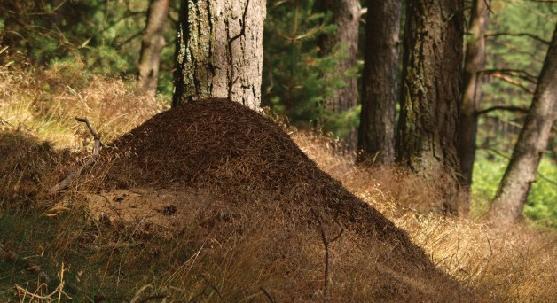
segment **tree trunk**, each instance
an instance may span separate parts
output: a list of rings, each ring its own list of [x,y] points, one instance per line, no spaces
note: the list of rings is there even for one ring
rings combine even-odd
[[[263,25],[266,13],[266,0],[184,0],[182,4],[177,39],[177,69],[175,77],[175,91],[173,99],[173,106],[194,99],[213,97],[225,97],[254,109],[259,109],[261,98],[262,70],[263,66]]]
[[[398,88],[399,46],[400,25],[402,5],[401,0],[368,0],[368,9],[366,21],[366,36],[365,63],[363,75],[363,84],[362,107],[359,131],[358,146],[362,153],[358,160],[362,161],[370,161],[381,164],[392,164],[395,159],[395,136],[396,104],[399,94]]]
[[[440,202],[445,212],[453,214],[458,211],[457,202],[458,191],[456,173],[459,169],[456,147],[458,113],[461,96],[461,84],[463,53],[463,0],[413,0],[407,2],[405,26],[402,94],[397,132],[397,158],[401,165],[408,167],[434,184],[438,184],[440,179],[444,179],[438,190],[444,195]]]
[[[458,107],[461,96],[460,88],[463,37],[463,18],[462,14],[463,4],[461,0],[414,0],[408,2],[405,31],[404,47],[403,89],[398,127],[397,153],[399,161],[419,173],[437,173],[444,170],[458,171],[458,162],[456,150],[456,132],[458,116]]]
[[[148,8],[146,26],[144,30],[140,56],[138,67],[138,87],[144,90],[151,95],[154,96],[157,88],[160,63],[160,58],[161,52],[166,43],[163,34],[164,25],[165,25],[169,9],[169,0],[151,0]]]
[[[333,12],[333,21],[337,29],[334,34],[323,39],[321,45],[325,54],[342,48],[345,53],[344,59],[338,62],[338,69],[339,73],[344,74],[357,65],[359,23],[361,16],[361,8],[359,0],[320,0],[316,3],[321,11]],[[343,88],[338,89],[334,94],[325,100],[326,109],[335,113],[342,113],[351,110],[357,105],[358,99],[358,88],[357,77],[353,75],[347,75],[342,79],[345,84]],[[344,138],[351,149],[354,149],[356,144],[356,130],[353,130],[348,138]]]
[[[518,221],[522,216],[522,209],[526,202],[531,185],[536,179],[538,166],[549,140],[554,122],[557,117],[557,25],[541,72],[539,77],[537,86],[529,112],[514,149],[513,154],[491,208],[491,215],[493,219],[498,219],[503,222],[510,223]]]
[[[464,75],[464,90],[460,105],[460,114],[458,126],[458,138],[457,147],[460,166],[459,177],[463,190],[464,197],[460,200],[462,208],[467,212],[469,208],[470,192],[472,181],[476,150],[476,138],[478,123],[477,109],[482,97],[481,87],[482,83],[480,72],[484,69],[485,63],[485,35],[489,18],[489,0],[474,0],[471,12],[469,30],[471,34],[466,45],[466,49]]]

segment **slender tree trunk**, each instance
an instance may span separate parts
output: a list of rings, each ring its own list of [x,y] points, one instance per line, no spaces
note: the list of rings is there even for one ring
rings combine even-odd
[[[554,122],[557,117],[557,25],[541,72],[539,77],[537,86],[529,112],[514,149],[513,155],[507,168],[491,208],[491,215],[493,219],[498,219],[506,223],[517,222],[522,216],[522,211],[532,184],[536,179],[538,166],[548,143]]]
[[[466,49],[464,75],[464,90],[460,105],[460,114],[458,126],[458,140],[457,147],[460,165],[459,177],[463,190],[464,197],[460,199],[462,209],[466,212],[469,208],[470,193],[476,152],[476,138],[478,123],[477,109],[482,97],[481,87],[482,83],[480,72],[484,69],[485,63],[485,35],[489,18],[489,11],[488,6],[490,0],[474,0],[471,12],[469,31],[471,34],[466,45]]]
[[[261,93],[263,58],[263,25],[266,13],[266,0],[182,0],[177,42],[177,69],[175,77],[175,91],[173,101],[173,106],[194,99],[213,97],[225,97],[254,109],[258,109],[261,101]]]
[[[461,82],[463,54],[463,0],[413,0],[407,2],[405,26],[402,96],[398,126],[397,147],[397,158],[400,163],[428,179],[438,180],[444,176],[451,180],[444,180],[442,189],[444,193],[443,206],[446,212],[453,213],[457,212],[457,191],[455,174],[459,169],[456,147],[458,113],[461,96]]]
[[[402,5],[401,0],[368,0],[367,4],[365,60],[363,79],[362,109],[359,129],[358,146],[362,153],[358,160],[363,161],[371,161],[382,164],[392,164],[395,159],[395,136],[396,104],[399,94],[398,88],[399,46],[400,26]]]
[[[351,69],[355,67],[357,63],[359,22],[361,18],[361,8],[359,0],[318,0],[317,4],[319,9],[323,11],[328,11],[333,13],[333,18],[336,29],[335,34],[324,38],[321,45],[326,54],[341,48],[345,51],[345,58],[337,64],[339,73],[346,73]],[[336,113],[340,113],[348,111],[352,109],[357,105],[358,99],[358,90],[357,77],[353,75],[343,77],[345,86],[337,90],[334,95],[330,97],[325,101],[325,105],[328,110]],[[351,149],[355,148],[356,142],[356,130],[353,130],[346,141]]]
[[[163,34],[164,25],[165,25],[169,9],[169,0],[151,0],[148,7],[146,26],[144,31],[138,68],[138,87],[143,89],[151,95],[155,95],[157,87],[160,63],[160,58],[161,52],[166,43]]]

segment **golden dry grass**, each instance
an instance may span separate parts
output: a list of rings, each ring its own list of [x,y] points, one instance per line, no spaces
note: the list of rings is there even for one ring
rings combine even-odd
[[[340,181],[352,192],[379,210],[399,227],[408,232],[414,242],[425,250],[439,267],[465,285],[472,287],[485,301],[502,302],[552,302],[557,300],[557,235],[556,231],[534,229],[527,226],[499,227],[490,222],[447,217],[435,211],[429,212],[417,211],[435,204],[437,197],[436,186],[399,168],[386,167],[370,168],[360,168],[353,164],[353,156],[342,157],[334,154],[333,141],[321,136],[316,136],[310,132],[293,132],[293,138],[298,145],[327,172]]]
[[[66,275],[75,277],[65,285],[69,293],[83,300],[148,300],[226,302],[245,300],[259,302],[306,301],[363,302],[373,298],[382,302],[394,297],[393,292],[409,292],[396,297],[407,300],[446,302],[454,298],[420,282],[418,277],[404,276],[385,267],[372,253],[357,245],[356,236],[347,232],[330,246],[330,274],[326,281],[328,289],[324,294],[324,246],[318,230],[289,225],[287,218],[264,201],[253,201],[236,213],[231,213],[225,202],[206,192],[193,192],[185,222],[207,222],[203,224],[189,224],[177,234],[146,220],[139,219],[125,224],[100,216],[86,208],[83,193],[72,191],[63,198],[41,196],[40,226],[45,224],[43,215],[48,213],[54,216],[47,224],[54,226],[45,234],[38,230],[27,241],[16,242],[11,234],[0,240],[0,263],[10,260],[22,260],[27,268],[35,268],[27,255],[43,254],[38,259],[45,263],[55,261],[49,283],[45,283],[46,269],[33,273],[35,284],[21,285],[28,290],[48,294],[60,284],[55,278],[60,269],[60,260],[78,258]],[[437,183],[428,182],[398,168],[361,168],[354,165],[352,155],[339,156],[334,153],[334,141],[310,132],[287,129],[290,135],[302,150],[326,172],[338,180],[350,191],[377,209],[400,228],[407,231],[414,243],[420,246],[437,266],[473,291],[478,296],[461,299],[489,302],[554,302],[557,298],[557,234],[553,231],[534,230],[524,225],[504,230],[487,222],[444,217],[438,212],[440,196]],[[36,193],[49,188],[66,173],[64,156],[40,142],[47,139],[58,149],[80,147],[87,134],[73,120],[74,115],[88,116],[107,139],[123,134],[161,109],[158,102],[138,97],[124,81],[94,77],[86,80],[68,71],[25,72],[0,69],[0,118],[4,120],[2,141],[4,145],[3,154],[11,156],[0,165],[1,198],[0,219],[19,203],[36,199]],[[233,216],[249,216],[259,213],[240,225],[227,219]],[[22,180],[30,183],[25,186],[32,191],[15,191],[13,186]],[[14,231],[33,229],[14,223]],[[203,227],[208,224],[218,225],[212,232]],[[57,302],[57,297],[52,297],[38,302]],[[402,286],[391,289],[379,286],[397,284]],[[333,235],[338,231],[331,227],[326,232]],[[300,249],[285,247],[285,242]],[[138,111],[138,102],[146,108]],[[57,205],[53,212],[44,210]],[[378,250],[394,248],[378,246]]]
[[[80,149],[89,145],[90,138],[88,130],[74,121],[74,117],[88,117],[106,142],[110,142],[118,136],[128,131],[165,108],[161,100],[145,96],[133,90],[133,85],[120,79],[113,79],[95,75],[88,76],[83,72],[84,66],[77,64],[67,66],[61,65],[45,70],[32,68],[22,69],[11,67],[0,67],[0,118],[3,122],[1,126],[5,128],[15,129],[35,135],[48,142],[56,148]]]

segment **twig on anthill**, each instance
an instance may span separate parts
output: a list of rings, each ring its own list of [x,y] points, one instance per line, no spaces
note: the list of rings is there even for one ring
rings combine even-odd
[[[97,131],[96,130],[92,125],[88,119],[83,117],[75,117],[76,121],[85,123],[90,132],[91,135],[94,139],[95,144],[93,148],[93,154],[94,156],[98,155],[99,152],[101,148],[106,146],[101,142],[101,138]]]
[[[90,132],[94,139],[94,144],[92,153],[92,157],[88,159],[85,163],[67,176],[60,182],[51,188],[49,192],[51,194],[55,194],[59,192],[68,188],[73,181],[81,175],[84,169],[92,165],[96,160],[102,147],[106,146],[101,142],[101,137],[93,126],[87,118],[79,117],[75,117],[76,121],[85,123]]]
[[[333,239],[328,239],[323,224],[321,216],[313,209],[310,210],[315,216],[319,224],[319,229],[321,237],[322,242],[325,248],[325,252],[324,281],[324,297],[326,301],[328,298],[328,291],[329,273],[330,269],[329,266],[330,244],[334,242],[342,236],[343,230],[341,227],[339,234],[332,238]]]

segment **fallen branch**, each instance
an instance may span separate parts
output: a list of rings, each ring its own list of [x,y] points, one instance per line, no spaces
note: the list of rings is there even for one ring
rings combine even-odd
[[[51,188],[49,192],[52,195],[57,193],[68,188],[74,180],[81,176],[84,169],[90,166],[95,163],[98,157],[99,153],[101,149],[104,145],[101,141],[100,135],[98,133],[87,118],[76,117],[75,119],[76,121],[85,123],[90,132],[91,135],[94,139],[94,144],[93,148],[92,155],[85,163],[76,170],[68,175],[60,182]]]

